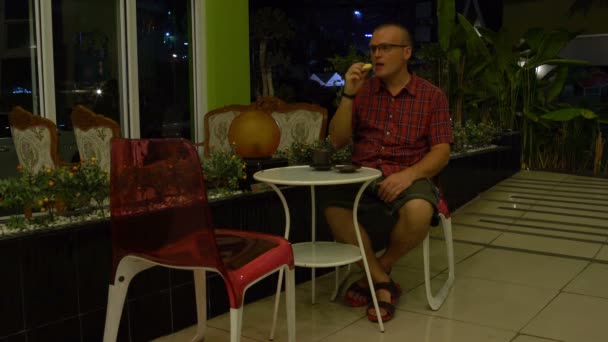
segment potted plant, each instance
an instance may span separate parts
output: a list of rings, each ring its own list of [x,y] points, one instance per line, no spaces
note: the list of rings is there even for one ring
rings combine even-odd
[[[211,149],[209,157],[201,158],[202,168],[208,184],[210,198],[215,198],[233,194],[239,192],[241,182],[247,179],[245,171],[246,165],[242,158],[235,153],[233,144],[231,151],[226,151],[222,149]]]
[[[48,168],[37,173],[33,173],[18,166],[21,173],[19,177],[0,179],[0,206],[10,209],[20,214],[12,215],[6,224],[9,229],[23,230],[29,228],[45,227],[56,223],[57,215],[64,216],[69,215],[75,217],[82,214],[88,214],[97,209],[101,216],[105,216],[104,206],[107,202],[109,191],[109,178],[108,171],[100,168],[95,157],[73,166],[52,169]]]
[[[599,163],[604,142],[600,134],[597,115],[589,109],[576,107],[569,104],[560,103],[559,96],[563,89],[569,66],[588,65],[585,61],[562,59],[557,54],[576,34],[562,30],[552,30],[532,29],[525,33],[519,42],[511,42],[506,39],[506,34],[472,26],[464,16],[456,15],[454,0],[438,0],[438,20],[439,42],[450,67],[447,76],[447,93],[453,106],[452,111],[455,129],[469,119],[473,119],[477,122],[486,122],[490,119],[500,124],[503,132],[511,133],[515,129],[521,129],[522,167],[570,171],[583,170]],[[545,73],[537,72],[542,68],[549,71]]]
[[[295,141],[287,148],[283,150],[277,151],[276,157],[288,159],[288,165],[311,165],[312,151],[315,149],[326,149],[330,151],[332,164],[351,164],[352,149],[352,145],[349,145],[341,149],[336,149],[331,145],[329,136],[324,140],[319,140],[311,144],[305,143],[306,142]]]

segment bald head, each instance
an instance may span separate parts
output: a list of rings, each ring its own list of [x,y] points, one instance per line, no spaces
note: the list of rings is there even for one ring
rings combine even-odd
[[[388,28],[395,28],[399,31],[401,36],[401,40],[400,43],[404,45],[412,46],[412,41],[410,33],[408,29],[404,26],[398,23],[388,23],[377,26],[374,30],[374,32]]]

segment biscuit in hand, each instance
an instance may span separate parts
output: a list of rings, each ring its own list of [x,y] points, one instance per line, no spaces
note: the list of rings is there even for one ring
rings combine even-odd
[[[368,63],[366,64],[364,64],[362,68],[363,71],[367,71],[371,69],[372,69],[372,64]]]

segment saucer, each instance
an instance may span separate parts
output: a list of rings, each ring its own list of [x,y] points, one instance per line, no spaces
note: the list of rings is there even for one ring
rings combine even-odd
[[[332,165],[318,165],[310,164],[310,167],[314,168],[314,170],[321,171],[326,171],[331,169],[332,167]]]
[[[346,165],[336,165],[335,167],[339,172],[344,173],[351,173],[356,171],[361,167],[354,165],[348,164]]]

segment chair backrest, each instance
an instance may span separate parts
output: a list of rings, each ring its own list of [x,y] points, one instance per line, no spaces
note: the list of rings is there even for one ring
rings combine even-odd
[[[20,165],[25,169],[35,173],[47,168],[54,168],[59,165],[59,161],[57,149],[58,141],[56,125],[52,121],[33,114],[18,106],[13,109],[9,115],[9,121],[13,141]]]
[[[101,168],[105,170],[110,170],[110,159],[111,139],[115,137],[120,137],[120,127],[118,123],[111,119],[93,112],[87,108],[81,105],[76,105],[73,109],[71,116],[76,141],[79,153],[81,158],[89,159],[94,156],[98,161]]]
[[[279,125],[281,132],[280,142],[277,150],[283,150],[287,148],[297,141],[309,144],[312,144],[319,140],[323,140],[326,136],[327,116],[327,109],[317,105],[305,103],[295,103],[293,104],[286,104],[279,107],[272,112],[272,115]]]
[[[231,151],[231,146],[228,140],[228,131],[233,119],[242,112],[248,110],[251,106],[241,105],[232,105],[209,111],[204,118],[204,132],[205,136],[204,147],[204,156],[209,157],[211,149],[217,149],[227,151]]]
[[[154,260],[162,261],[164,256],[170,255],[172,261],[179,260],[175,266],[196,264],[201,266],[224,270],[217,248],[207,197],[202,168],[194,145],[186,140],[179,138],[151,139],[133,139],[113,138],[112,142],[111,157],[110,199],[114,272],[120,260],[126,255],[131,254],[142,256]],[[194,242],[204,242],[203,246]]]
[[[222,149],[228,152],[231,148],[227,137],[229,128],[234,118],[242,112],[250,110],[261,110],[270,113],[278,124],[281,134],[280,142],[277,151],[287,148],[295,141],[305,142],[310,144],[325,138],[327,122],[327,110],[320,106],[307,103],[297,103],[289,104],[275,97],[265,95],[249,105],[232,105],[213,110],[206,114],[204,120],[204,128],[205,140],[204,155],[208,157],[212,149]]]

